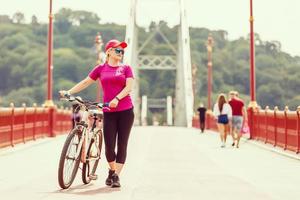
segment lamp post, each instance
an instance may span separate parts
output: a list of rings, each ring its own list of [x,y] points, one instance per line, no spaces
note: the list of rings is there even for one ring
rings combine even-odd
[[[44,105],[47,107],[51,107],[55,105],[54,104],[52,98],[52,83],[53,65],[53,52],[52,54],[53,48],[53,23],[52,4],[52,0],[48,0],[50,1],[49,10],[49,19],[48,38],[48,56],[47,75],[47,79],[48,77],[47,84],[47,98]]]
[[[95,38],[96,55],[97,55],[96,65],[98,65],[102,63],[103,56],[101,55],[102,51],[103,42],[102,39],[101,34],[98,32]],[[99,102],[100,102],[101,97],[99,84],[97,84],[97,88],[96,101]]]
[[[101,55],[103,43],[102,38],[99,32],[98,32],[95,38],[95,43],[96,49],[97,59],[96,64],[100,64],[102,60]]]
[[[253,133],[254,135],[254,124],[253,119],[254,115],[254,111],[258,106],[256,100],[256,93],[255,89],[256,85],[255,76],[255,52],[254,47],[255,49],[254,42],[254,28],[253,5],[253,0],[250,0],[250,20],[249,18],[250,24],[250,99],[251,97],[250,102],[248,106],[248,117],[249,121],[248,123],[250,130],[250,139],[252,139],[254,138]]]
[[[250,38],[250,94],[251,100],[249,106],[250,107],[257,107],[256,96],[256,90],[255,69],[255,52],[254,47],[255,49],[254,42],[254,28],[253,23],[254,25],[253,8],[253,0],[250,0]]]
[[[211,104],[212,86],[212,65],[213,67],[212,60],[212,50],[213,44],[214,42],[211,34],[209,34],[206,47],[207,46],[208,59],[207,68],[208,66],[207,77],[207,109],[209,110],[213,109],[211,108]]]

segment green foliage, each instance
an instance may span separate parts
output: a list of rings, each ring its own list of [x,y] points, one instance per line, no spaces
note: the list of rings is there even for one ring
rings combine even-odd
[[[47,65],[47,45],[48,25],[39,23],[37,16],[31,16],[31,24],[24,24],[25,16],[19,12],[11,18],[6,15],[0,15],[0,93],[2,104],[7,105],[12,101],[19,105],[24,101],[29,105],[35,102],[42,104],[45,98]],[[55,14],[54,23],[54,47],[53,94],[57,104],[62,104],[58,99],[58,90],[63,89],[68,89],[85,77],[94,66],[96,57],[95,50],[95,35],[100,32],[104,42],[114,38],[124,41],[125,33],[125,26],[114,24],[99,24],[100,19],[95,13],[84,11],[75,11],[64,7]],[[249,36],[230,41],[227,38],[227,32],[223,30],[210,30],[206,28],[198,28],[190,27],[190,40],[192,64],[196,65],[197,70],[195,76],[195,102],[197,106],[200,101],[206,103],[207,97],[207,38],[210,33],[214,39],[213,54],[213,101],[220,92],[226,93],[230,90],[237,90],[245,100],[249,100]],[[299,91],[300,85],[300,56],[293,57],[282,51],[279,41],[262,41],[256,33],[256,83],[258,103],[264,108],[267,104],[271,107],[278,106],[282,109],[285,105],[289,105],[290,109],[295,109],[300,103]],[[139,73],[140,95],[146,95],[150,98],[163,98],[169,95],[175,97],[175,91],[176,71],[162,71],[146,70]],[[155,29],[159,26],[162,34],[166,36],[173,47],[177,48],[177,43],[178,26],[170,27],[163,20],[157,23],[151,22],[148,28],[138,27],[139,46],[142,46]],[[152,39],[141,52],[141,54],[160,55],[175,55],[160,33],[154,34]],[[96,83],[79,94],[91,100],[96,98]],[[148,118],[149,122],[153,119]]]

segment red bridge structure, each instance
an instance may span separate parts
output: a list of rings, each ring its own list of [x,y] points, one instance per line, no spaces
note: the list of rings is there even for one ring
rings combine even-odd
[[[267,106],[264,110],[258,107],[254,108],[249,108],[248,111],[249,126],[250,132],[249,139],[260,141],[264,143],[269,144],[283,148],[284,150],[288,150],[296,152],[298,154],[300,151],[300,107],[295,111],[290,111],[287,106],[285,110],[281,111],[276,106],[273,111]],[[211,130],[217,130],[216,121],[212,115],[213,114],[209,113],[205,116],[207,117],[206,123],[206,127]],[[196,116],[193,121],[193,127],[200,128],[198,116]]]
[[[38,107],[35,105],[32,107],[26,107],[25,105],[22,107],[15,107],[12,103],[10,108],[6,108],[0,107],[0,147],[14,146],[16,144],[21,143],[25,143],[28,141],[46,137],[54,137],[60,134],[66,133],[70,130],[72,125],[71,120],[71,111],[68,109],[59,109],[55,107],[45,108],[47,107]]]

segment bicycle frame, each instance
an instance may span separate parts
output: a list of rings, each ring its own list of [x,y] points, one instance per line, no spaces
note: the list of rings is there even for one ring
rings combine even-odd
[[[83,110],[83,115],[81,124],[76,125],[76,129],[77,128],[80,130],[82,130],[81,138],[80,142],[78,146],[79,151],[76,152],[76,154],[75,158],[79,158],[78,157],[81,151],[81,162],[85,163],[86,161],[87,152],[86,148],[90,145],[91,141],[91,139],[95,137],[95,133],[96,123],[98,119],[95,116],[93,119],[93,124],[90,131],[88,129],[88,120],[89,112],[84,109],[84,111],[81,107],[82,112]],[[97,147],[97,152],[100,156],[100,151]],[[98,159],[98,157],[96,158],[88,159],[91,160]],[[80,150],[83,148],[83,151]],[[83,122],[84,122],[83,126],[82,123]]]
[[[74,127],[66,139],[61,153],[58,170],[58,181],[61,188],[66,189],[70,187],[74,180],[79,167],[81,161],[83,163],[82,170],[82,179],[85,184],[87,184],[92,180],[96,180],[94,175],[90,173],[95,173],[101,155],[102,139],[103,135],[101,129],[96,128],[99,121],[101,121],[103,114],[102,110],[105,108],[109,110],[109,103],[100,103],[96,102],[84,101],[79,97],[75,97],[67,94],[64,94],[62,99],[66,100],[70,102],[78,104],[77,108],[73,107],[75,112],[80,111],[82,114],[81,121],[76,123]],[[91,123],[90,116],[93,118],[93,124]],[[94,160],[96,162],[89,162]]]

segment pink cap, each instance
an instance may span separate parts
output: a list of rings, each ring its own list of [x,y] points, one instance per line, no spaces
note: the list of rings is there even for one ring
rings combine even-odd
[[[113,40],[108,41],[105,46],[105,51],[106,51],[111,48],[114,48],[120,46],[123,48],[126,48],[127,47],[127,43],[123,41],[123,42],[118,41],[118,40],[113,39]]]

